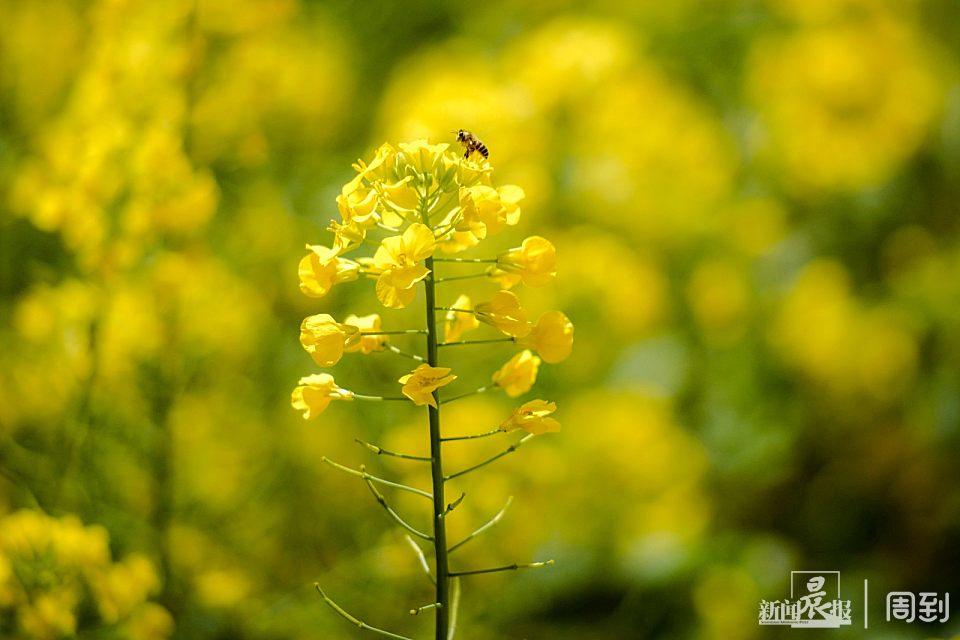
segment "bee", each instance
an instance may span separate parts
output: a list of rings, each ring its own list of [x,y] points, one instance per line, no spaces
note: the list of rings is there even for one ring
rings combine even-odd
[[[489,157],[489,150],[474,134],[467,130],[459,129],[457,132],[457,140],[464,146],[465,150],[464,158],[469,158],[470,154],[475,151],[481,154],[485,159]]]

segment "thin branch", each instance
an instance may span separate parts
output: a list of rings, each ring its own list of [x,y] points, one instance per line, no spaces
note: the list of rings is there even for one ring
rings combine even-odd
[[[444,342],[437,345],[439,347],[458,346],[467,345],[484,344],[504,342],[514,342],[517,340],[513,337],[506,337],[504,338],[495,338],[475,340],[466,340],[450,342]]]
[[[448,549],[448,553],[451,553],[474,538],[481,534],[495,525],[501,520],[508,509],[511,505],[513,500],[513,496],[510,496],[505,504],[499,512],[495,515],[486,523],[470,534],[465,538]]]
[[[494,263],[498,262],[498,258],[450,258],[434,257],[434,262],[470,263]]]
[[[415,609],[412,609],[408,612],[412,615],[418,615],[424,611],[435,609],[442,608],[442,604],[435,602],[419,607]]]
[[[410,401],[406,396],[376,396],[354,393],[350,396],[354,399],[365,401],[373,401],[377,402],[388,401]]]
[[[434,311],[452,311],[462,313],[466,313],[476,315],[476,311],[471,309],[463,309],[454,307],[442,306],[433,307]]]
[[[436,279],[435,280],[436,283],[441,283],[453,281],[479,278],[488,277],[490,273],[484,272],[480,272],[482,273],[453,276],[449,276]]]
[[[540,568],[554,564],[553,559],[545,561],[523,564],[514,564],[491,568],[465,571],[459,572],[451,572],[447,575],[451,577],[473,575],[515,570]]]
[[[436,198],[428,208],[428,210],[433,210],[435,209],[442,210],[455,199],[458,199],[459,195],[456,191],[451,192],[442,206],[439,206],[442,195],[440,187],[439,187],[428,197],[432,199],[435,194]],[[459,217],[462,217],[461,209],[458,205],[447,214],[454,214],[454,220],[458,221],[448,225],[451,229],[454,228],[459,221]]]
[[[427,330],[417,329],[408,329],[404,330],[374,331],[360,331],[360,335],[367,336],[394,335],[422,334],[426,334]]]
[[[433,497],[431,493],[409,486],[387,480],[370,474],[364,471],[360,471],[344,466],[329,459],[324,456],[320,460],[346,473],[388,486],[398,489],[407,491],[424,497],[432,501]]]
[[[462,503],[466,496],[465,492],[461,492],[461,495],[453,502],[447,505],[446,509],[440,517],[445,517],[452,512]]]
[[[389,345],[385,345],[388,350],[393,353],[419,362],[425,362],[424,358],[418,355],[409,353],[399,349],[393,345],[387,344]]]
[[[447,640],[454,640],[458,621],[458,614],[461,591],[461,580],[457,577],[451,578],[451,601],[449,619],[449,626]]]
[[[326,604],[342,617],[360,629],[380,634],[384,636],[398,640],[412,640],[411,638],[386,631],[372,626],[358,619],[347,612],[326,595],[318,583],[315,583],[315,588],[323,599]]]
[[[378,502],[395,521],[402,527],[412,534],[416,536],[429,541],[433,541],[432,536],[422,532],[409,524],[387,503],[385,498],[376,488],[371,480],[366,479],[364,480]],[[361,465],[361,472],[365,472],[365,468]]]
[[[498,434],[507,433],[499,427],[495,429],[487,432],[476,434],[457,436],[453,436],[441,438],[441,441],[454,441],[474,439],[487,437]]]
[[[485,386],[479,388],[472,391],[466,392],[440,401],[440,404],[447,404],[456,400],[457,400],[474,395],[483,393],[489,390],[490,386]]]
[[[443,226],[433,229],[435,237],[439,239],[455,229],[462,219],[462,208],[458,206],[451,210],[448,215],[452,214],[450,222]],[[451,195],[444,204],[444,207],[452,201],[456,194],[451,194]],[[439,198],[438,196],[437,202],[439,202]]]
[[[378,455],[385,455],[404,459],[429,462],[433,460],[431,457],[414,456],[414,455],[399,453],[387,450],[374,444],[355,438],[355,442],[365,447]]]
[[[534,437],[535,434],[528,434],[503,451],[482,462],[468,468],[444,477],[445,482],[471,472],[483,467],[519,449],[525,442]]]
[[[429,580],[435,585],[436,581],[433,576],[426,558],[423,551],[413,538],[409,535],[404,535],[405,539],[414,551],[424,572]]]

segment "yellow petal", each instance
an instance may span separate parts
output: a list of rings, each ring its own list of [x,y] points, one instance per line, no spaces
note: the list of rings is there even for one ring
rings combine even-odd
[[[402,237],[404,246],[407,254],[413,261],[420,261],[432,255],[435,249],[436,241],[433,231],[425,225],[420,223],[413,223],[404,232]]]
[[[402,393],[418,405],[429,405],[436,408],[437,404],[433,396],[435,390],[452,382],[457,376],[450,374],[451,369],[442,367],[433,367],[427,364],[421,364],[409,374],[402,376],[398,381],[403,385]]]
[[[397,268],[392,269],[385,274],[391,281],[392,285],[400,289],[409,289],[422,280],[429,274],[429,270],[421,264],[418,264],[413,266]]]
[[[560,430],[559,422],[547,416],[556,411],[556,404],[538,399],[525,403],[516,409],[501,425],[501,429],[507,431],[522,429],[530,433],[537,435],[550,432],[555,432]]]
[[[498,291],[489,302],[478,304],[476,308],[478,319],[491,325],[507,335],[521,338],[527,335],[531,330],[530,325],[516,295],[508,291]]]
[[[319,366],[326,367],[332,366],[340,360],[344,352],[344,345],[351,335],[359,332],[355,327],[348,327],[339,323],[332,317],[326,314],[317,314],[303,319],[300,330],[300,342],[305,349]]]
[[[299,262],[298,269],[300,288],[305,295],[316,298],[324,297],[334,285],[336,274],[335,268],[324,267],[319,261],[315,254],[309,253]]]
[[[399,288],[394,285],[391,273],[387,272],[379,276],[376,283],[376,294],[379,301],[386,307],[394,309],[400,309],[406,307],[413,299],[416,293],[416,289],[412,287],[408,288]]]
[[[444,331],[444,342],[451,342],[460,340],[464,334],[479,327],[479,322],[473,313],[457,311],[450,311],[446,312]],[[463,309],[469,311],[473,309],[472,303],[469,297],[465,295],[460,295],[452,306],[452,309]]]
[[[511,397],[516,397],[530,390],[536,379],[541,359],[533,354],[527,349],[514,356],[496,372],[492,376],[493,383],[501,388]]]
[[[555,364],[567,359],[572,351],[574,336],[574,327],[566,315],[559,311],[548,311],[541,315],[531,333],[519,342],[525,346],[532,346],[546,363]]]
[[[347,352],[359,352],[366,354],[383,350],[390,340],[388,335],[362,335],[362,332],[379,332],[382,328],[382,321],[378,313],[365,316],[350,315],[344,320],[344,324],[356,327],[358,331],[354,339],[348,339],[345,348]]]
[[[333,399],[349,400],[353,398],[352,392],[339,388],[330,374],[315,374],[299,379],[299,385],[293,391],[291,395],[291,404],[293,408],[303,413],[304,420],[315,417],[324,411]]]

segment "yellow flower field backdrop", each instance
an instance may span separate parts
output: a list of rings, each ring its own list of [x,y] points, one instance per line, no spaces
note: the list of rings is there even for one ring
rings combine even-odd
[[[327,609],[312,586],[318,578],[344,608],[379,626],[424,638],[431,620],[407,612],[433,597],[415,556],[359,478],[336,472],[322,457],[418,485],[417,468],[356,445],[355,438],[419,456],[428,453],[424,409],[407,403],[334,402],[309,422],[290,406],[290,389],[329,360],[328,332],[380,328],[421,326],[422,301],[407,305],[417,239],[379,257],[376,268],[392,272],[388,289],[310,281],[325,297],[305,297],[297,273],[319,274],[333,240],[327,223],[345,209],[361,216],[368,202],[338,200],[358,158],[369,162],[380,145],[422,139],[456,145],[456,129],[470,129],[489,147],[495,185],[520,185],[495,196],[523,210],[515,228],[484,241],[485,252],[532,260],[540,235],[557,247],[556,281],[464,280],[441,304],[478,312],[438,314],[451,336],[474,330],[477,315],[509,327],[514,301],[496,291],[514,286],[531,323],[563,324],[542,312],[561,308],[577,328],[572,354],[543,352],[536,391],[518,398],[483,393],[444,408],[444,425],[494,428],[531,399],[552,400],[560,427],[456,485],[468,496],[447,523],[451,538],[461,539],[515,497],[505,517],[470,549],[470,565],[491,566],[550,557],[557,563],[536,571],[493,574],[464,581],[459,638],[687,638],[732,640],[783,636],[757,625],[757,602],[786,595],[790,570],[833,568],[887,590],[957,591],[960,572],[960,47],[960,18],[948,0],[772,0],[745,2],[354,3],[343,0],[0,1],[0,636],[15,638],[135,638],[346,639],[362,634]],[[337,385],[395,396],[411,366],[365,336],[336,363]],[[495,343],[444,354],[458,385],[481,384],[518,349]],[[503,449],[487,440],[450,444],[444,464],[461,469]],[[951,637],[960,627],[891,626],[895,638]],[[407,352],[422,348],[417,336],[391,336],[389,343]],[[398,510],[418,514],[418,496],[393,495]],[[310,316],[311,348],[300,345],[300,322]]]

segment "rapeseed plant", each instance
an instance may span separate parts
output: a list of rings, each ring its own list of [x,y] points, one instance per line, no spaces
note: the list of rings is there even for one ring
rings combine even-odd
[[[401,309],[413,303],[419,285],[425,291],[426,321],[424,328],[385,329],[380,315],[348,316],[342,323],[324,312],[306,318],[301,325],[300,342],[319,367],[333,366],[346,354],[387,350],[420,363],[400,379],[398,395],[366,395],[340,387],[328,372],[304,376],[292,393],[292,405],[308,419],[321,414],[332,401],[407,402],[427,407],[429,457],[396,452],[357,439],[372,452],[430,465],[432,490],[426,491],[392,481],[324,459],[335,468],[363,479],[380,505],[409,534],[434,546],[434,562],[432,570],[419,546],[410,538],[427,574],[436,587],[434,602],[410,610],[415,614],[434,609],[436,639],[449,640],[455,633],[460,578],[464,576],[547,566],[552,560],[457,571],[450,568],[449,554],[502,519],[504,509],[460,542],[448,543],[445,520],[465,496],[447,503],[444,488],[448,481],[480,469],[513,452],[535,436],[560,430],[555,403],[536,398],[519,406],[494,429],[466,435],[445,435],[441,423],[441,408],[447,403],[476,394],[501,391],[511,398],[527,393],[534,385],[541,362],[556,363],[570,356],[574,326],[561,311],[548,311],[532,324],[517,295],[509,290],[519,284],[542,286],[555,278],[556,249],[547,239],[533,235],[516,247],[489,258],[451,257],[518,223],[524,191],[513,185],[493,186],[491,164],[460,157],[445,145],[420,141],[380,146],[368,164],[360,160],[354,167],[357,175],[345,185],[337,199],[340,218],[329,226],[335,237],[331,247],[310,245],[299,266],[300,288],[307,296],[322,298],[336,285],[365,278],[375,281],[376,298],[388,309]],[[491,381],[465,394],[442,396],[442,390],[459,376],[439,361],[440,348],[510,341],[523,348],[492,374]],[[525,431],[524,436],[498,454],[452,473],[443,466],[443,442],[483,438],[510,431]],[[376,484],[407,491],[431,500],[433,531],[423,532],[408,523],[378,490]],[[449,306],[437,304],[438,283],[482,277],[503,287],[488,300],[474,304],[467,295],[452,296]],[[332,609],[359,628],[394,638],[406,638],[368,624],[340,608],[317,583],[318,592]],[[424,354],[403,352],[389,343],[391,335],[421,335],[425,340]],[[435,267],[446,262],[478,267],[477,273],[439,277]],[[504,335],[498,338],[467,340],[464,335],[486,323]],[[349,258],[345,255],[368,245],[376,247],[372,256]],[[438,328],[437,313],[444,313],[442,335]]]

